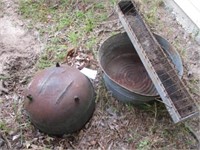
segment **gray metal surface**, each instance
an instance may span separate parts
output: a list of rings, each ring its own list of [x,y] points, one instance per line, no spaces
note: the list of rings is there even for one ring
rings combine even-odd
[[[114,82],[111,80],[110,79],[106,74],[103,74],[104,84],[105,82],[106,87],[110,92],[111,90],[112,96],[113,96],[118,100],[121,102],[125,103],[129,103],[137,105],[138,104],[143,104],[151,101],[155,99],[155,98],[159,98],[159,96],[155,94],[155,96],[147,96],[132,92],[124,88],[115,82]]]
[[[184,120],[199,113],[198,109],[192,97],[188,91],[184,84],[180,79],[176,70],[172,63],[170,62],[165,53],[164,53],[145,22],[137,9],[131,1],[121,1],[118,5],[117,10],[119,18],[136,50],[144,65],[159,94],[164,102],[166,107],[174,122],[176,123]]]
[[[104,73],[104,81],[106,86],[108,90],[110,90],[115,98],[122,102],[128,103],[139,104],[151,101],[159,97],[159,96],[152,82],[139,57],[128,36],[125,31],[125,33],[120,33],[116,35],[109,37],[101,46],[98,53],[100,65]],[[154,35],[161,45],[168,56],[172,61],[176,67],[179,73],[179,77],[181,78],[183,73],[183,68],[181,59],[179,55],[165,39],[160,36],[155,34]]]

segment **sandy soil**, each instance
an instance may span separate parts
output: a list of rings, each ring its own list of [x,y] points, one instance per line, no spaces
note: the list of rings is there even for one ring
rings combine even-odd
[[[18,66],[20,63],[20,61],[25,61],[25,66],[23,62],[22,67],[15,68],[18,69],[23,69],[26,65],[34,63],[35,59],[41,50],[41,45],[39,41],[38,40],[37,33],[32,33],[23,27],[24,23],[21,21],[19,16],[17,12],[15,1],[8,0],[4,0],[3,14],[1,18],[0,19],[0,67],[0,74],[8,74],[7,70],[9,70],[9,66]]]
[[[28,76],[32,76],[31,75],[33,71],[33,67],[41,50],[42,50],[42,45],[38,38],[38,32],[29,31],[24,27],[24,23],[21,19],[17,11],[16,4],[16,0],[2,0],[0,3],[1,4],[0,9],[0,118],[1,126],[4,119],[13,124],[13,117],[9,115],[13,112],[13,99],[12,99],[14,95],[18,97],[16,93],[21,91],[17,89],[22,87]],[[0,131],[0,147],[3,149],[11,148],[10,146],[6,147],[3,143],[6,141],[2,136]],[[2,79],[7,79],[6,81]],[[3,148],[1,145],[4,145]]]

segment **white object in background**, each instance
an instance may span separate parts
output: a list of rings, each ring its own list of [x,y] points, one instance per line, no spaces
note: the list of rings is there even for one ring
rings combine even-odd
[[[84,69],[80,70],[80,72],[87,76],[87,77],[91,79],[95,79],[97,74],[97,70],[87,69],[89,68],[82,68]]]
[[[178,5],[189,17],[198,27],[200,30],[200,1],[198,0],[174,0]]]

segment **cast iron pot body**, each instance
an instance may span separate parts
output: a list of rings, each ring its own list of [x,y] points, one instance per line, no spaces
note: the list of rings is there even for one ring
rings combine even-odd
[[[58,67],[51,67],[39,72],[35,75],[26,92],[25,107],[27,111],[31,121],[37,128],[46,133],[54,135],[59,135],[71,133],[81,129],[90,118],[92,116],[95,106],[95,93],[92,84],[88,78],[84,75],[77,69],[67,66],[60,66]]]
[[[120,33],[107,39],[101,46],[99,50],[98,56],[100,65],[104,73],[103,78],[106,86],[109,91],[111,91],[113,96],[117,99],[122,102],[137,104],[140,104],[151,101],[159,96],[154,85],[149,76],[138,55],[127,34],[125,33]],[[154,34],[155,37],[160,45],[166,54],[175,66],[176,70],[177,70],[180,77],[180,79],[183,74],[183,67],[181,59],[177,51],[171,46],[167,40],[158,35]]]

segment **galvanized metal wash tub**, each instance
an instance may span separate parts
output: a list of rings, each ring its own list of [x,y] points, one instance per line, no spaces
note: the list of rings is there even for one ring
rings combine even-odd
[[[107,89],[111,91],[114,97],[123,102],[127,102],[135,104],[139,104],[147,102],[153,100],[157,97],[159,97],[157,92],[149,76],[138,55],[129,38],[126,33],[121,33],[107,39],[102,45],[99,50],[98,56],[100,65],[104,73],[103,78]],[[173,49],[169,42],[160,36],[155,34],[155,37],[163,49],[171,60],[175,66],[177,70],[180,77],[183,75],[183,67],[181,59],[177,51]]]

